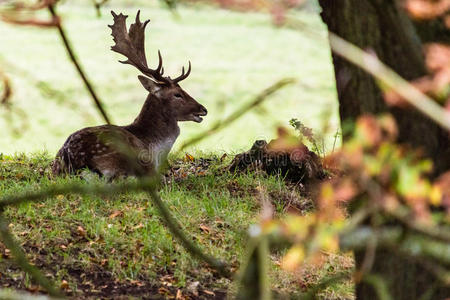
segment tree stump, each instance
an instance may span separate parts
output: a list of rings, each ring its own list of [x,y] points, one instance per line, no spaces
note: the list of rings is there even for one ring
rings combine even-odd
[[[295,183],[306,183],[311,180],[324,179],[325,175],[320,158],[313,152],[308,149],[304,144],[300,143],[292,147],[287,147],[284,149],[280,149],[277,144],[277,140],[272,140],[269,144],[264,140],[256,140],[249,151],[237,154],[227,169],[233,172],[249,170],[262,170],[271,175],[280,175],[287,181]]]

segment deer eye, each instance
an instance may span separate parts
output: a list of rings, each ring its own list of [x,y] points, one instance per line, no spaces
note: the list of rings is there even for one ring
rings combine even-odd
[[[182,96],[182,95],[178,93],[174,95],[176,98],[180,98],[181,100]]]

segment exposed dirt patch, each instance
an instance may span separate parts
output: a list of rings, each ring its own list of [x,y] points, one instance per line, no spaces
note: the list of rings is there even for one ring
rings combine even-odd
[[[189,284],[184,288],[179,288],[174,285],[173,276],[169,274],[164,270],[157,274],[157,280],[152,280],[147,278],[143,278],[139,280],[120,280],[114,277],[112,273],[105,268],[98,266],[86,269],[65,263],[63,257],[56,255],[47,255],[47,251],[26,244],[22,246],[27,253],[33,253],[34,256],[31,262],[40,269],[43,274],[56,283],[57,270],[65,270],[67,281],[59,282],[61,290],[71,299],[129,299],[129,297],[136,297],[140,299],[226,299],[226,291],[210,287],[211,282],[196,282]],[[0,272],[0,287],[6,288],[12,288],[38,294],[46,292],[30,281],[27,277],[13,261],[7,249],[0,243],[0,251],[3,260]]]
[[[292,190],[288,191],[285,190],[269,192],[270,199],[273,204],[277,205],[277,204],[282,206],[284,212],[288,212],[292,213],[303,214],[306,212],[311,211],[314,207],[313,201],[309,198],[305,198],[300,196],[300,192],[296,186],[292,186]]]

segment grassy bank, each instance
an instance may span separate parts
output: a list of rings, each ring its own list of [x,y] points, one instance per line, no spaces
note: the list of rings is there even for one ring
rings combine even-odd
[[[216,272],[191,257],[174,239],[162,224],[157,210],[143,193],[127,192],[110,197],[67,195],[60,195],[42,202],[25,204],[7,209],[6,215],[10,223],[10,228],[22,245],[31,261],[75,298],[128,295],[138,297],[151,294],[167,296],[179,294],[192,297],[196,292],[201,297],[223,297],[232,285],[229,280],[220,278]],[[260,196],[268,197],[276,209],[276,214],[280,216],[293,209],[302,214],[314,208],[313,203],[297,188],[288,185],[278,178],[261,174],[231,174],[223,170],[229,160],[211,156],[206,159],[197,159],[193,162],[173,160],[167,176],[167,182],[161,190],[161,196],[184,229],[202,249],[230,263],[234,268],[238,268],[248,245],[247,229],[250,224],[257,222],[260,208]],[[82,182],[102,182],[99,178],[92,176],[51,179],[49,175],[50,157],[46,154],[29,156],[3,157],[0,163],[0,188],[4,194],[19,193],[27,190],[45,188],[59,183]],[[322,264],[307,266],[296,274],[287,273],[279,268],[282,251],[271,254],[271,279],[274,290],[281,294],[298,294],[327,276],[343,270],[352,271],[352,259],[344,255],[324,254]],[[36,287],[24,273],[12,262],[10,252],[0,242],[0,286],[34,291]],[[322,299],[352,299],[351,283],[346,282],[322,292]]]

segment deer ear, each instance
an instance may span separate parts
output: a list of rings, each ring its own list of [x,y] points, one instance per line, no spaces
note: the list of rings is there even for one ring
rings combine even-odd
[[[138,78],[145,89],[151,93],[154,94],[160,90],[161,89],[161,85],[158,83],[145,76],[139,75]]]

